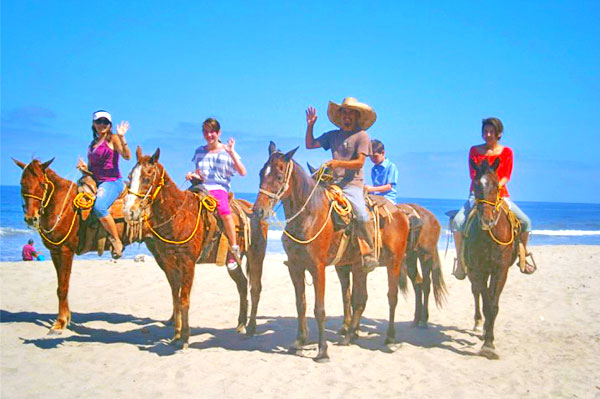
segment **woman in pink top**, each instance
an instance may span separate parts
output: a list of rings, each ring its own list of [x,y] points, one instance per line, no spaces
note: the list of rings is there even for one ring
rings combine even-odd
[[[97,185],[97,193],[93,211],[109,234],[109,239],[112,245],[112,257],[116,259],[121,256],[123,248],[115,223],[109,212],[109,208],[119,196],[125,187],[118,167],[119,155],[126,160],[130,159],[130,151],[124,137],[129,127],[129,122],[121,122],[117,127],[117,135],[111,133],[112,121],[111,116],[108,112],[100,110],[94,113],[92,126],[93,138],[88,148],[88,164],[80,158],[77,166],[79,169],[92,172]]]

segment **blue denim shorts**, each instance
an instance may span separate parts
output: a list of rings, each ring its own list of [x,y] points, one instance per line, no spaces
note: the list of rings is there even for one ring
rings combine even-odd
[[[119,196],[122,192],[125,186],[123,180],[120,178],[114,181],[102,182],[98,184],[96,197],[93,209],[94,214],[100,219],[109,215],[109,208]]]

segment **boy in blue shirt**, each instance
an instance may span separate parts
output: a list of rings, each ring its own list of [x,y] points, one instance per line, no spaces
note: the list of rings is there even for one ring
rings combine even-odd
[[[383,143],[378,140],[371,140],[371,152],[370,159],[374,164],[371,171],[372,186],[365,185],[366,190],[371,193],[385,197],[394,204],[396,204],[396,186],[398,178],[398,171],[396,166],[390,160],[385,157],[385,149]]]

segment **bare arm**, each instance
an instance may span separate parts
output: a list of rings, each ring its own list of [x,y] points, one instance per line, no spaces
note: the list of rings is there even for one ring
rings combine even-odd
[[[305,144],[307,149],[321,148],[320,142],[314,139],[313,132],[314,125],[317,119],[316,109],[311,106],[310,105],[306,111],[307,128],[305,138]]]
[[[384,192],[388,191],[392,189],[392,184],[390,183],[388,183],[383,185],[377,186],[371,186],[365,185],[365,189],[369,192]]]
[[[117,128],[116,140],[112,140],[112,145],[113,143],[114,148],[124,159],[128,160],[132,157],[127,143],[125,139],[125,134],[129,128],[129,123],[126,121],[120,123]]]
[[[241,160],[239,156],[235,151],[234,149],[235,141],[233,138],[230,138],[225,146],[225,149],[227,152],[231,157],[234,163],[236,170],[240,176],[245,176],[247,173],[246,169]]]
[[[365,154],[358,154],[358,158],[351,160],[347,161],[337,160],[334,159],[326,162],[325,165],[333,169],[337,168],[352,169],[361,169],[363,166],[366,158]]]

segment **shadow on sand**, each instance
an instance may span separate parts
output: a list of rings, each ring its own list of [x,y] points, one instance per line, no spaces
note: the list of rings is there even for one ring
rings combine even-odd
[[[163,321],[126,314],[98,312],[96,313],[72,313],[72,320],[68,330],[60,335],[47,335],[34,339],[22,339],[24,344],[31,344],[43,349],[54,349],[65,343],[102,343],[106,344],[123,343],[136,346],[139,350],[146,351],[162,356],[172,355],[180,351],[171,341],[174,330]],[[256,334],[250,337],[237,333],[235,327],[220,329],[200,327],[191,327],[189,349],[199,349],[220,348],[236,351],[258,351],[266,353],[289,355],[288,348],[296,337],[297,321],[296,317],[264,316],[258,318]],[[475,355],[473,349],[479,342],[476,335],[467,330],[459,329],[455,327],[432,324],[426,329],[411,327],[411,322],[395,322],[396,336],[399,343],[426,348],[438,347],[462,355]],[[367,350],[391,353],[395,351],[384,344],[387,328],[387,320],[363,318],[359,337],[353,344]],[[56,315],[31,312],[10,312],[0,309],[0,323],[26,323],[49,329]],[[327,317],[326,332],[328,342],[335,344],[341,339],[337,331],[342,325],[343,316]],[[311,356],[308,352],[316,351],[317,328],[314,318],[307,318],[311,341],[303,351],[296,354],[302,356]],[[465,339],[454,339],[448,334],[449,330],[473,337],[473,341]],[[102,322],[115,325],[115,329],[95,327],[93,322]],[[457,349],[457,343],[468,350]]]

